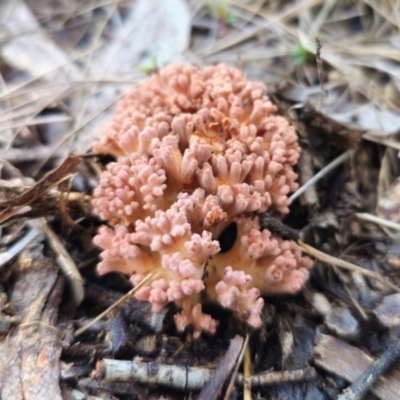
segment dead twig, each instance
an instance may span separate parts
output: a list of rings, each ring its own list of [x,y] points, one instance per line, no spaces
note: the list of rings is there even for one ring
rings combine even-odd
[[[108,359],[104,358],[96,363],[96,368],[92,373],[90,378],[112,382],[136,382],[141,384],[150,385],[164,386],[175,389],[188,391],[193,390],[200,390],[211,378],[213,371],[207,368],[195,367],[190,367],[178,365],[169,365],[143,362],[136,359],[131,361]]]
[[[303,369],[294,370],[288,371],[270,371],[247,377],[249,378],[244,379],[244,385],[247,382],[251,383],[252,386],[269,386],[284,383],[304,381],[308,381],[317,377],[317,374],[314,368],[309,366]]]

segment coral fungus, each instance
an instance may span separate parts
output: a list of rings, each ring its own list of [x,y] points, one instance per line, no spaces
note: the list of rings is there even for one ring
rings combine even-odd
[[[282,117],[275,114],[277,108],[269,101],[262,83],[248,81],[241,71],[224,65],[211,66],[200,70],[190,65],[178,65],[165,68],[129,92],[119,104],[114,118],[102,132],[94,147],[96,151],[113,155],[118,159],[107,166],[94,193],[93,205],[96,213],[113,227],[102,227],[94,242],[104,249],[98,269],[100,275],[115,270],[127,274],[135,285],[150,272],[156,272],[154,280],[137,291],[136,298],[152,302],[154,312],[173,300],[183,311],[174,317],[179,331],[192,324],[195,337],[203,331],[214,332],[218,323],[202,311],[202,301],[213,301],[233,310],[239,317],[255,328],[261,325],[260,313],[265,301],[259,296],[297,292],[308,278],[308,271],[312,264],[310,259],[302,256],[295,243],[280,238],[266,230],[261,231],[256,214],[268,210],[280,215],[287,213],[290,202],[286,195],[297,188],[296,175],[292,168],[297,162],[300,150],[294,128]],[[223,230],[236,223],[237,237],[231,248],[221,253],[219,239]]]

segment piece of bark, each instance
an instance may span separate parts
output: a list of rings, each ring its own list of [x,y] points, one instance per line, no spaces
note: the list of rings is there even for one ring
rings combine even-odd
[[[33,326],[31,331],[25,334],[22,355],[22,367],[21,379],[23,383],[24,399],[56,399],[60,392],[59,382],[60,374],[60,364],[59,362],[62,348],[60,337],[60,333],[55,327],[58,315],[58,309],[62,296],[64,285],[64,280],[61,276],[56,282],[49,296],[39,325]],[[28,331],[32,328],[27,328]]]
[[[331,336],[319,334],[316,341],[315,352],[317,356],[314,361],[317,366],[343,378],[350,382],[354,382],[372,363],[374,359],[359,349]],[[383,400],[400,400],[400,368],[396,367],[385,373],[378,381],[376,385],[372,387],[371,391],[378,397]]]
[[[111,351],[113,355],[117,357],[121,356],[125,353],[132,347],[131,338],[129,333],[130,329],[124,317],[122,310],[117,308],[112,310],[111,310],[108,316],[108,330],[110,339],[111,347]]]
[[[147,394],[145,398],[149,398],[147,396],[148,388],[139,387],[132,383],[120,382],[106,382],[102,381],[94,380],[90,378],[83,378],[78,383],[79,387],[84,387],[82,388],[88,389],[92,392],[104,391],[110,393],[114,394],[127,395],[133,399],[140,398],[139,395],[143,392]]]
[[[300,185],[302,186],[308,182],[315,174],[313,169],[313,165],[312,156],[308,149],[304,149],[301,153],[299,161],[299,173]],[[303,195],[299,198],[302,205],[314,207],[319,207],[319,202],[315,184],[305,191]]]
[[[30,399],[42,400],[48,398],[56,400],[61,400],[61,393],[59,385],[59,357],[61,350],[61,343],[58,337],[58,332],[52,325],[55,318],[60,294],[58,285],[49,300],[47,300],[57,279],[58,269],[50,259],[42,257],[40,250],[36,251],[30,250],[20,262],[20,269],[16,277],[16,282],[9,302],[18,309],[18,315],[21,320],[21,324],[12,330],[9,336],[5,337],[6,345],[0,346],[0,398],[9,400]]]
[[[198,397],[197,400],[212,400],[217,399],[221,391],[223,386],[232,370],[237,362],[240,353],[243,346],[243,338],[237,335],[231,340],[230,345],[224,356],[218,365],[210,380],[205,384]]]

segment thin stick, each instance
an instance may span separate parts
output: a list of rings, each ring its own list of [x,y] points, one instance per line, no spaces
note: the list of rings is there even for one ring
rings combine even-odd
[[[86,325],[79,329],[75,331],[74,336],[76,337],[83,333],[84,332],[96,322],[100,320],[102,318],[112,310],[127,300],[139,289],[143,286],[149,281],[153,278],[155,277],[156,273],[150,273],[137,285],[117,301],[111,306],[91,321]]]
[[[341,164],[349,159],[353,153],[353,150],[348,150],[319,171],[316,175],[302,186],[294,193],[288,198],[293,201],[305,192],[308,188],[312,186],[321,179],[328,173],[335,168]]]
[[[310,246],[299,240],[298,245],[307,253],[323,262],[337,266],[343,269],[346,269],[353,272],[358,272],[362,274],[370,277],[386,285],[400,294],[400,288],[385,279],[379,274],[375,272],[362,268],[356,265],[341,259],[331,256],[316,249]]]
[[[255,375],[253,375],[244,380],[243,385],[247,381],[251,382],[252,386],[260,387],[292,382],[307,381],[317,378],[317,373],[313,367],[308,366],[303,369],[294,370],[286,371],[269,371],[265,372]]]
[[[355,213],[356,217],[360,219],[378,224],[394,230],[400,231],[400,224],[392,221],[387,220],[369,213]]]
[[[353,305],[357,310],[363,319],[366,321],[368,320],[368,316],[364,310],[354,297],[352,295],[346,283],[342,281],[343,286],[349,298]]]

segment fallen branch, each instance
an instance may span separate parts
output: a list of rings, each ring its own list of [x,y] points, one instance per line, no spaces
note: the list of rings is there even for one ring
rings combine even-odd
[[[204,367],[190,367],[178,365],[174,365],[158,364],[154,362],[143,362],[139,359],[135,359],[131,361],[110,359],[105,358],[97,362],[96,369],[91,373],[91,378],[105,382],[135,382],[145,385],[162,386],[177,390],[187,391],[194,390],[201,390],[212,378],[215,373],[214,370]],[[244,384],[251,385],[252,387],[271,386],[277,384],[282,384],[291,382],[308,381],[315,378],[317,375],[315,369],[311,367],[307,367],[303,369],[288,371],[267,371],[244,379],[242,374],[238,374],[233,382],[240,386]],[[237,365],[240,365],[241,361],[239,356]]]

